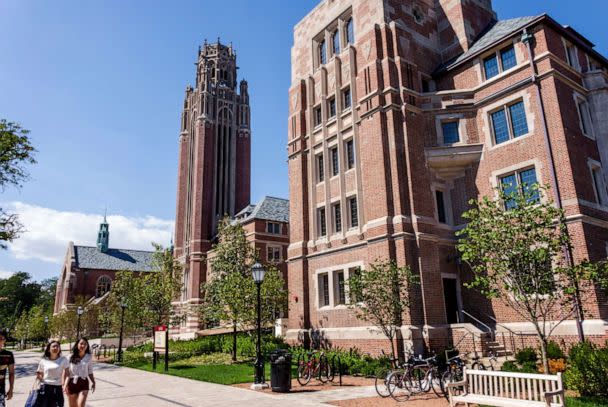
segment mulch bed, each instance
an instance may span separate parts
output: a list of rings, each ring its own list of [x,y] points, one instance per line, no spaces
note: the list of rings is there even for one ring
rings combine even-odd
[[[412,397],[404,402],[398,402],[389,397],[387,398],[376,397],[352,399],[327,402],[329,404],[342,407],[389,407],[402,406],[406,405],[408,407],[446,407],[450,405],[444,398],[440,398],[433,394],[425,394]]]
[[[342,386],[339,385],[339,377],[334,378],[334,382],[322,383],[320,381],[313,379],[305,386],[301,386],[296,379],[292,379],[292,384],[291,393],[298,393],[313,392],[327,390],[335,390],[343,388],[363,386],[374,386],[374,379],[354,376],[342,376]],[[250,389],[251,383],[243,383],[232,385],[235,387]],[[273,392],[269,388],[261,391],[273,394],[282,394]],[[270,385],[269,380],[268,383]]]

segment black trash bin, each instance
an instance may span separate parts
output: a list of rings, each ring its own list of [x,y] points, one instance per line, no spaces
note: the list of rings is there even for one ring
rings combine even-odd
[[[291,388],[291,367],[292,355],[285,350],[279,349],[270,353],[271,375],[271,388],[273,392],[289,392]]]

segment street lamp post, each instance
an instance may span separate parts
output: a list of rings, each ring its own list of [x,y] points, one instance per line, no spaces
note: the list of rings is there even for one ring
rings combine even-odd
[[[264,361],[261,352],[261,285],[263,281],[265,273],[264,267],[259,263],[255,263],[252,268],[252,275],[257,288],[257,332],[256,355],[256,359],[254,367],[255,375],[254,383],[251,387],[256,390],[267,388],[268,386],[264,379]]]
[[[48,328],[49,318],[50,317],[46,316],[44,317],[45,329],[45,335],[48,343],[48,341],[49,337],[49,335],[50,337]]]
[[[80,338],[80,327],[81,317],[84,312],[84,310],[82,306],[78,306],[77,311],[77,333],[76,340],[78,341]]]
[[[122,363],[122,358],[123,354],[122,347],[123,336],[124,318],[125,311],[127,307],[127,304],[124,298],[123,298],[120,305],[121,309],[121,322],[119,338],[119,344],[118,348],[117,361],[118,363]]]

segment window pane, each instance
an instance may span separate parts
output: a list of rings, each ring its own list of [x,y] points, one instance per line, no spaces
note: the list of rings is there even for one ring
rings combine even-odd
[[[509,140],[509,133],[507,124],[505,111],[502,109],[498,111],[491,114],[492,122],[494,133],[495,139],[495,143],[498,144],[505,142]]]
[[[332,168],[332,174],[333,176],[338,175],[339,171],[339,163],[338,150],[337,148],[333,148],[332,150],[331,148]]]
[[[351,227],[357,227],[358,225],[358,213],[357,202],[356,198],[351,198],[349,201],[350,211],[350,215]]]
[[[513,196],[517,191],[517,183],[515,174],[511,174],[511,175],[503,177],[500,180],[501,187],[503,191],[506,196]],[[505,209],[512,209],[516,207],[516,201],[512,198],[508,198],[505,202]]]
[[[346,109],[351,107],[351,94],[350,89],[346,89],[343,94],[343,108]]]
[[[503,71],[509,69],[517,65],[516,58],[514,48],[515,47],[511,46],[501,51],[501,57],[502,67]]]
[[[340,40],[339,31],[337,30],[332,34],[333,52],[335,54],[339,54],[340,52]]]
[[[319,281],[318,279],[319,287],[319,306],[321,307],[330,305],[329,304],[329,292],[328,279],[328,275],[329,274],[325,273],[319,275]]]
[[[519,102],[510,106],[509,107],[514,137],[517,137],[528,133],[528,128],[527,123],[524,106],[523,102]]]
[[[589,135],[590,135],[589,128],[590,130],[590,124],[587,119],[587,118],[591,116],[589,115],[588,106],[587,102],[583,101],[579,102],[579,117],[583,130],[584,134]]]
[[[484,65],[485,75],[486,79],[489,79],[497,75],[498,75],[499,71],[497,59],[495,55],[492,56],[485,59],[484,60]]]
[[[322,182],[324,179],[324,162],[322,154],[317,157],[318,177],[319,182]]]
[[[522,186],[522,190],[526,195],[531,193],[529,200],[531,202],[539,202],[539,197],[538,190],[533,191],[533,186],[537,183],[537,179],[535,170],[536,169],[533,168],[519,172],[520,182]]]
[[[450,144],[459,142],[458,121],[448,122],[442,123],[443,134],[443,138],[444,144]]]
[[[438,221],[441,223],[446,223],[446,215],[444,197],[443,191],[436,190],[438,191],[435,192],[436,204],[437,205]]]
[[[337,304],[345,304],[346,302],[344,278],[344,273],[345,272],[341,271],[337,273],[337,280],[338,288],[337,286],[338,294],[338,300]]]
[[[346,142],[347,163],[348,169],[350,169],[354,167],[354,163],[355,159],[354,154],[354,145],[353,140],[350,140]]]
[[[335,231],[339,233],[342,229],[341,211],[341,207],[340,204],[338,204],[334,206],[334,213],[335,227]]]
[[[347,44],[353,44],[354,42],[354,29],[353,22],[352,18],[348,20],[347,25]]]
[[[593,180],[596,193],[596,200],[598,204],[602,205],[604,204],[603,200],[602,189],[603,182],[602,184],[600,177],[600,172],[598,168],[594,168],[591,170],[592,174],[592,178]]]
[[[322,114],[321,109],[322,108],[318,107],[314,109],[314,125],[317,126],[321,124],[322,120]]]
[[[326,230],[326,217],[325,210],[326,209],[322,208],[320,209],[319,210],[319,216],[320,232],[320,236],[326,236],[327,231]]]
[[[336,103],[334,98],[331,98],[328,103],[329,117],[335,117],[336,113]]]
[[[326,46],[325,41],[321,41],[319,44],[319,58],[320,64],[324,64],[327,62],[326,53]]]

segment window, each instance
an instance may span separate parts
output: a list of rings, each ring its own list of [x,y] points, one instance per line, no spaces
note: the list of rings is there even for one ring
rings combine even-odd
[[[359,267],[352,267],[354,268],[349,268],[348,273],[349,280],[352,276],[359,276],[361,273],[361,268]],[[354,303],[360,302],[358,298],[353,294],[355,293],[349,293],[349,302],[352,304],[356,304]]]
[[[343,270],[335,271],[334,278],[334,282],[335,286],[334,288],[335,305],[342,305],[346,304],[345,278],[345,274]]]
[[[592,124],[590,112],[588,102],[582,99],[577,99],[577,107],[581,129],[584,134],[591,137],[593,133],[592,128]]]
[[[343,104],[343,109],[347,109],[351,108],[351,92],[349,87],[342,92]]]
[[[353,197],[348,200],[349,205],[350,225],[351,228],[358,227],[358,213],[357,198]]]
[[[97,298],[101,297],[110,291],[111,285],[111,279],[107,276],[102,276],[97,280],[96,291],[96,296]]]
[[[319,230],[319,236],[321,237],[326,236],[327,232],[326,223],[326,217],[325,208],[319,208],[318,210]]]
[[[319,308],[330,305],[329,296],[329,279],[328,273],[323,273],[318,275],[318,284],[319,304]]]
[[[483,59],[485,79],[488,80],[502,72],[517,66],[517,61],[514,46],[511,45]]]
[[[281,259],[281,247],[268,246],[267,249],[267,261],[270,262],[279,262]]]
[[[336,115],[336,103],[335,98],[332,98],[328,100],[328,117],[331,118],[335,117]]]
[[[324,159],[322,154],[319,154],[316,159],[317,163],[318,181],[319,182],[323,182],[324,180]]]
[[[314,109],[314,126],[320,126],[322,122],[322,114],[321,107],[319,106],[315,108]]]
[[[460,142],[459,135],[459,129],[458,131],[459,121],[451,121],[442,123],[443,144],[452,144]]]
[[[500,144],[528,133],[528,128],[524,105],[522,101],[521,101],[508,105],[504,106],[491,114],[491,118],[495,144]]]
[[[430,92],[430,81],[427,79],[421,79],[421,84],[422,92],[425,93]]]
[[[330,150],[332,162],[332,176],[335,176],[339,174],[339,158],[338,151],[337,147],[335,147]]]
[[[266,225],[266,231],[267,233],[276,234],[280,234],[281,232],[281,227],[280,223],[276,222],[267,222]]]
[[[444,192],[440,190],[436,190],[435,193],[436,204],[438,220],[441,223],[447,223],[446,211],[446,207],[444,197]]]
[[[341,206],[338,202],[338,204],[333,205],[334,225],[334,229],[336,233],[342,231],[342,223],[341,210]]]
[[[573,44],[569,43],[566,43],[566,51],[567,63],[572,67],[575,69],[579,70],[580,68],[579,62],[578,59],[578,53],[576,48]]]
[[[599,205],[606,205],[607,202],[606,197],[606,193],[607,193],[605,185],[602,174],[602,171],[600,166],[596,164],[591,164],[590,168],[595,195],[596,201]]]
[[[534,167],[533,168],[517,171],[511,174],[500,177],[500,184],[503,191],[508,197],[518,193],[523,193],[530,198],[528,198],[529,202],[538,202],[540,198],[538,191],[534,189],[537,179]],[[505,209],[509,210],[515,208],[517,205],[513,197],[505,201]]]
[[[332,50],[334,55],[336,55],[340,53],[340,37],[339,32],[336,28],[336,31],[333,32],[332,37]]]
[[[349,44],[354,44],[354,30],[353,19],[351,18],[347,21],[346,26],[346,43]]]
[[[319,58],[319,63],[322,65],[326,64],[327,61],[326,46],[325,40],[324,40],[320,42],[318,46]]]
[[[349,139],[351,140],[346,141],[345,145],[346,155],[347,169],[351,169],[354,168],[355,162],[354,142],[353,139]]]

